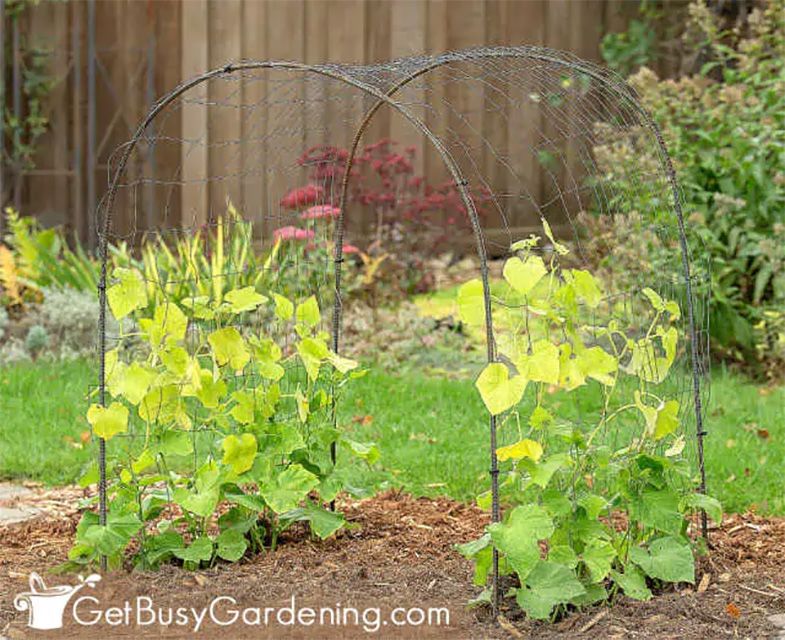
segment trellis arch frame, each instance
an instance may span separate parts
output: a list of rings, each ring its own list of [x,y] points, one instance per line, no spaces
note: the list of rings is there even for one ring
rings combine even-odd
[[[215,68],[183,82],[156,102],[123,150],[107,191],[96,209],[99,257],[101,265],[98,288],[99,300],[99,403],[106,407],[106,332],[108,241],[117,191],[131,155],[147,129],[168,106],[188,91],[213,79],[254,70],[280,70],[317,75],[344,83],[378,100],[364,116],[354,136],[340,190],[340,212],[334,231],[334,268],[335,296],[332,321],[332,347],[339,352],[342,315],[341,284],[346,205],[351,169],[364,133],[381,107],[389,106],[424,136],[438,154],[453,180],[470,220],[480,264],[485,322],[486,359],[489,364],[496,360],[487,252],[477,210],[469,193],[468,184],[457,163],[439,137],[420,119],[393,98],[395,93],[417,78],[450,63],[475,59],[512,57],[546,62],[586,74],[633,106],[656,139],[660,161],[670,187],[673,209],[676,216],[683,275],[688,309],[688,327],[691,345],[690,355],[701,493],[706,487],[703,444],[704,431],[700,391],[700,359],[689,253],[678,182],[673,164],[658,126],[640,103],[631,87],[620,78],[611,83],[608,76],[586,62],[538,47],[500,47],[445,55],[434,58],[396,83],[386,93],[339,68],[284,61],[242,61]],[[489,414],[490,464],[492,504],[491,516],[493,523],[501,520],[498,491],[498,466],[496,454],[496,417]],[[99,437],[99,523],[105,526],[107,516],[106,441]],[[499,561],[498,551],[493,550],[493,601],[495,611],[499,601],[498,576]],[[705,511],[701,520],[702,535],[708,536]]]

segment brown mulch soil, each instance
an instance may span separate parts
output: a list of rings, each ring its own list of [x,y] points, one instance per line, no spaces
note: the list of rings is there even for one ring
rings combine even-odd
[[[275,553],[261,555],[234,565],[221,564],[195,574],[170,565],[154,573],[116,571],[104,576],[96,587],[82,592],[100,599],[102,608],[144,595],[152,597],[156,607],[205,607],[217,595],[233,596],[242,608],[286,605],[293,594],[300,606],[335,606],[380,607],[385,616],[395,607],[448,607],[451,615],[450,627],[384,628],[374,635],[357,628],[281,627],[207,626],[199,633],[203,637],[304,637],[319,638],[376,636],[380,637],[521,638],[675,638],[698,639],[729,637],[754,638],[777,637],[778,630],[767,617],[785,612],[785,519],[762,518],[753,514],[729,516],[721,527],[712,532],[712,552],[699,561],[698,585],[670,590],[643,604],[620,596],[611,607],[594,607],[571,615],[552,625],[527,621],[515,610],[505,608],[499,625],[493,623],[486,610],[466,610],[465,603],[479,592],[472,584],[472,566],[453,550],[453,545],[476,538],[487,522],[487,514],[472,506],[441,498],[432,500],[391,492],[363,501],[346,501],[341,507],[355,527],[328,541],[286,540]],[[46,570],[63,561],[72,542],[77,514],[44,516],[25,523],[0,528],[0,637],[53,637],[53,632],[33,632],[26,628],[27,612],[16,612],[12,605],[15,593],[26,591],[29,572],[37,571],[51,584],[76,584],[75,576],[45,575]],[[79,626],[69,620],[56,637],[193,637],[190,628]]]

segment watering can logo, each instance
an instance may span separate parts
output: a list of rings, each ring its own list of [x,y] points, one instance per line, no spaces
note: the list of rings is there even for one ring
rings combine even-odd
[[[67,585],[47,587],[44,581],[36,572],[32,572],[29,577],[30,591],[17,594],[14,600],[14,606],[17,611],[29,611],[28,627],[39,630],[50,630],[62,628],[64,611],[71,598],[86,585],[92,587],[102,579],[99,574],[91,574],[85,579],[79,575],[79,584],[73,586]]]

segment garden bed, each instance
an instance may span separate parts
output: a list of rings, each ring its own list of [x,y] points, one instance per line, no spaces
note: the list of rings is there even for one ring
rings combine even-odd
[[[103,606],[144,595],[154,598],[156,606],[205,606],[218,595],[235,597],[241,606],[285,605],[294,594],[301,606],[334,606],[381,607],[383,617],[395,607],[449,607],[451,626],[404,628],[374,634],[380,637],[514,637],[661,638],[776,637],[777,629],[768,618],[785,612],[785,519],[732,515],[712,535],[713,553],[699,562],[698,586],[666,591],[644,604],[620,596],[612,608],[592,607],[551,625],[527,621],[516,611],[504,611],[501,628],[493,625],[486,610],[467,610],[464,604],[478,592],[471,582],[471,565],[454,551],[451,545],[476,538],[487,521],[487,514],[474,507],[444,498],[433,500],[391,492],[363,501],[346,501],[342,506],[350,522],[358,526],[325,543],[313,542],[297,531],[274,552],[236,565],[220,565],[194,574],[169,565],[156,573],[113,572],[88,593],[99,598]],[[48,517],[45,512],[36,519],[0,529],[0,577],[0,635],[12,638],[33,636],[26,626],[27,613],[12,609],[13,594],[26,590],[28,573],[37,570],[50,584],[74,584],[75,576],[46,576],[45,571],[63,561],[73,540],[77,514]],[[231,631],[231,637],[361,637],[371,634],[356,628],[331,630],[273,627],[266,636],[263,628],[236,626],[227,628],[202,627],[203,638]],[[114,636],[190,637],[190,631],[173,628],[168,636],[160,627],[81,627],[69,620],[65,628],[75,637]],[[57,504],[48,493],[46,504]]]

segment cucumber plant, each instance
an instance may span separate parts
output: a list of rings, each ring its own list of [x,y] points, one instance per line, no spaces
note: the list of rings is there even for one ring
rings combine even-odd
[[[608,599],[620,591],[635,599],[649,599],[654,585],[694,581],[694,544],[688,535],[689,513],[702,508],[716,521],[722,517],[717,500],[693,491],[695,482],[680,427],[680,398],[669,395],[669,381],[679,349],[679,305],[650,289],[642,290],[635,301],[604,295],[600,282],[588,271],[560,266],[569,250],[555,241],[546,222],[545,231],[552,249],[546,263],[536,235],[515,244],[502,272],[507,288],[494,288],[493,317],[496,328],[498,360],[485,366],[475,384],[488,410],[498,417],[501,433],[514,442],[495,451],[502,468],[499,493],[506,512],[503,521],[489,525],[481,537],[457,548],[475,563],[475,583],[486,587],[478,600],[490,601],[488,581],[494,548],[500,555],[500,574],[512,576],[507,594],[533,619],[550,619],[569,608]],[[459,289],[458,306],[462,320],[472,326],[485,323],[481,281],[472,279]],[[487,506],[491,497],[486,491],[477,501]],[[578,411],[566,411],[572,400]]]
[[[175,302],[157,301],[150,314],[147,288],[137,271],[118,268],[107,294],[109,307],[118,321],[131,315],[133,329],[123,333],[105,359],[106,388],[110,397],[105,406],[92,403],[86,415],[95,435],[105,439],[112,454],[107,463],[109,507],[105,526],[91,510],[83,515],[70,556],[70,567],[93,563],[102,555],[115,567],[131,554],[137,567],[153,568],[167,561],[182,562],[187,569],[221,560],[237,561],[247,553],[274,548],[281,533],[296,522],[305,522],[314,536],[325,539],[347,524],[341,513],[324,508],[344,487],[343,471],[332,462],[331,449],[338,446],[372,464],[380,455],[375,445],[353,441],[334,427],[333,397],[362,372],[354,361],[339,356],[329,349],[317,300],[313,296],[297,304],[276,292],[263,296],[252,285],[222,293],[221,297],[197,296]],[[244,313],[265,317],[262,331],[240,333]],[[87,473],[83,483],[96,482],[96,468]]]

